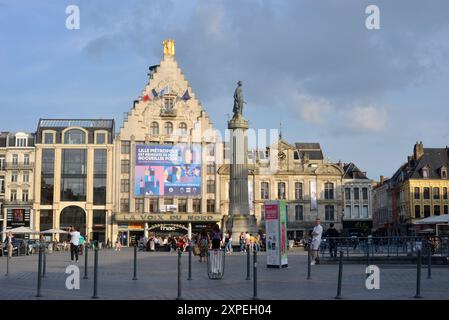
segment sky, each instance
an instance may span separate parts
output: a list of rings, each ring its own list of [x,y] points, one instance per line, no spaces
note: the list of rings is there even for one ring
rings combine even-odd
[[[117,129],[148,81],[148,67],[159,63],[162,57],[162,39],[173,38],[176,42],[176,59],[197,96],[218,130],[225,130],[227,115],[232,113],[233,95],[237,80],[242,80],[246,104],[244,113],[252,128],[277,129],[282,121],[282,136],[288,142],[320,142],[326,157],[333,161],[353,162],[372,179],[378,180],[380,175],[391,176],[412,152],[415,141],[423,141],[424,147],[444,147],[449,144],[449,80],[449,1],[445,0],[289,0],[213,0],[152,0],[142,1],[70,0],[10,1],[0,0],[0,131],[35,131],[39,118],[115,118]],[[66,29],[66,8],[76,4],[80,10],[80,30]],[[380,29],[367,29],[365,22],[369,15],[365,11],[369,4],[379,7]]]

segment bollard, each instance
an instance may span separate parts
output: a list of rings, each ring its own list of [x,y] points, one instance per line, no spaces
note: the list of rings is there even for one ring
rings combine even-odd
[[[183,300],[182,295],[182,291],[181,284],[182,286],[181,279],[181,258],[182,252],[179,248],[178,250],[178,291],[176,300]]]
[[[339,271],[338,278],[337,297],[336,295],[335,299],[342,299],[341,294],[342,279],[343,263],[343,251],[340,251]]]
[[[250,273],[250,247],[248,244],[246,249],[247,255],[247,273],[246,280],[251,280]]]
[[[9,268],[10,258],[8,253],[6,261],[7,267],[6,265],[7,269],[6,267],[6,272],[5,276],[9,276]]]
[[[42,269],[42,249],[41,245],[39,245],[38,262],[38,271],[37,280],[38,278],[37,287],[37,293],[36,297],[42,297],[41,293]]]
[[[431,279],[431,266],[432,262],[431,261],[432,256],[431,255],[431,250],[430,245],[429,243],[428,250],[428,255],[427,272],[427,279]]]
[[[307,280],[310,280],[311,278],[311,260],[310,249],[309,247],[308,254],[308,259]]]
[[[135,243],[134,248],[134,272],[132,281],[133,280],[137,280],[137,252],[138,246],[137,248],[137,243]]]
[[[88,279],[88,270],[87,272],[88,266],[88,252],[89,246],[87,245],[85,245],[85,250],[84,248],[85,253],[85,257],[84,270],[84,275],[83,279]]]
[[[93,294],[92,298],[97,299],[98,297],[97,291],[98,287],[98,248],[99,247],[95,246],[94,253],[94,281]]]
[[[43,248],[43,267],[42,278],[45,278],[46,276],[46,247],[44,243]]]
[[[192,240],[189,245],[189,250],[188,254],[189,252],[188,259],[188,279],[186,280],[192,280],[191,271],[192,273],[191,267],[192,269]]]
[[[421,286],[421,249],[418,249],[417,255],[418,253],[417,260],[417,274],[416,291],[416,295],[413,297],[416,298],[421,298],[420,292]]]
[[[259,299],[257,293],[257,252],[258,251],[254,250],[253,263],[253,295],[252,299],[254,300],[258,300]]]

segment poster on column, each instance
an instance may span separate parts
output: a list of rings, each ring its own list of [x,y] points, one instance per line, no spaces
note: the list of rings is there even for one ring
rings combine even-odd
[[[170,196],[189,195],[196,196],[201,195],[201,144],[184,144],[182,145],[137,145],[135,150],[136,154],[135,171],[135,196],[145,196],[149,195],[160,196]]]
[[[287,213],[285,201],[270,201],[265,203],[264,207],[265,209],[266,245],[267,267],[282,268],[288,266],[288,257],[287,252],[288,248],[287,243]]]

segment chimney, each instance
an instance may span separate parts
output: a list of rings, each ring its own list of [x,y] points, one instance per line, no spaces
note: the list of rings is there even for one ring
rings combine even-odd
[[[383,182],[384,184],[385,178],[382,174],[380,177],[380,183],[382,186]]]
[[[414,160],[418,160],[419,159],[423,156],[424,152],[424,150],[422,141],[421,141],[418,143],[417,141],[414,147]]]

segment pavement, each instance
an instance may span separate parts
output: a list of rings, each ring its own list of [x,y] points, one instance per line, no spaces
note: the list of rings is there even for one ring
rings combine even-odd
[[[98,287],[98,298],[123,300],[132,299],[143,299],[172,300],[177,297],[177,252],[138,252],[137,280],[133,280],[133,248],[125,248],[119,252],[109,249],[99,250]],[[46,277],[42,279],[41,297],[37,299],[37,283],[38,255],[14,257],[10,260],[9,275],[5,276],[7,257],[0,257],[0,299],[37,300],[75,300],[92,299],[93,291],[93,251],[89,251],[88,262],[88,279],[84,279],[84,254],[78,263],[71,263],[68,252],[56,252],[46,255]],[[313,300],[334,299],[337,293],[338,265],[320,264],[311,267],[311,279],[307,279],[307,257],[305,251],[289,251],[288,268],[279,269],[267,268],[265,253],[258,253],[258,298],[280,300]],[[208,279],[207,264],[198,262],[198,257],[192,256],[192,280],[187,280],[188,272],[188,253],[183,253],[181,260],[182,270],[182,298],[189,300],[244,300],[253,298],[253,280],[246,280],[246,255],[241,253],[226,254],[224,278],[217,280]],[[416,288],[416,265],[380,265],[380,289],[368,290],[365,285],[366,277],[364,264],[349,264],[343,266],[342,288],[341,293],[342,299],[374,299],[391,300],[414,299]],[[421,298],[434,300],[449,299],[449,267],[433,267],[431,279],[427,279],[427,268],[423,264],[421,282]],[[67,290],[65,282],[70,275],[65,273],[67,265],[78,265],[80,272],[80,288],[76,290]]]

